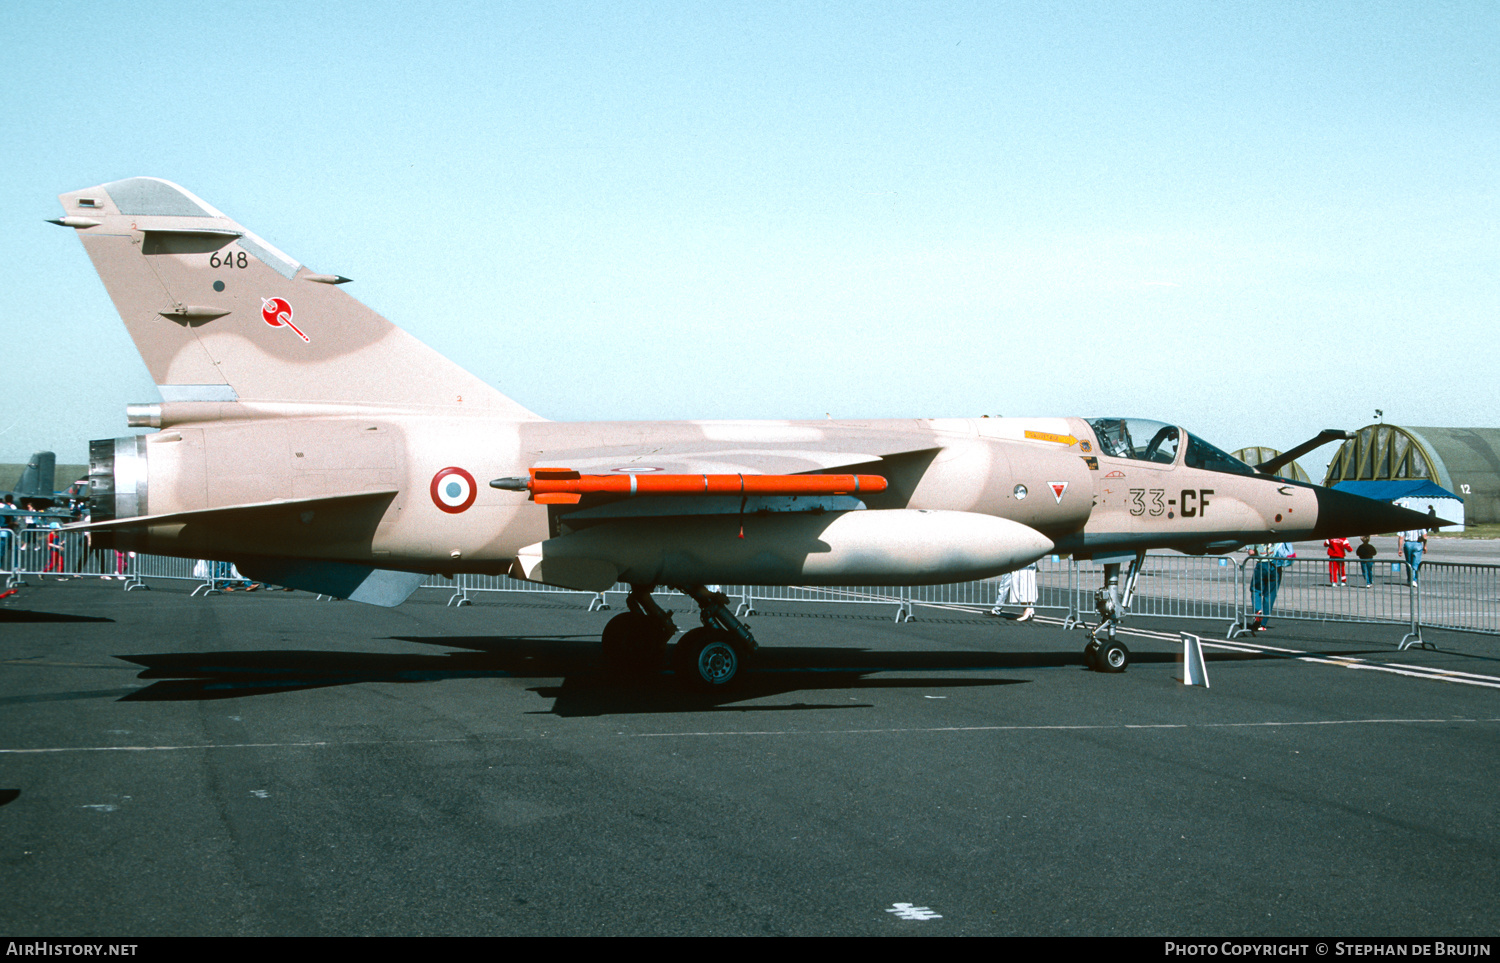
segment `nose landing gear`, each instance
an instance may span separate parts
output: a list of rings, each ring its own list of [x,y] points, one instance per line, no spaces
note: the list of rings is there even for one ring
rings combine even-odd
[[[1145,558],[1145,551],[1135,553],[1126,577],[1123,595],[1119,590],[1120,562],[1105,562],[1105,585],[1095,593],[1095,605],[1101,621],[1090,630],[1090,640],[1084,651],[1085,664],[1096,671],[1108,673],[1122,673],[1128,666],[1131,657],[1128,648],[1116,639],[1116,630],[1128,611]]]

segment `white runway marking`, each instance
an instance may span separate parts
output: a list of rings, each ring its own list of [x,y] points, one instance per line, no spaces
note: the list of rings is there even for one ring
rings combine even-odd
[[[1225,641],[1213,640],[1201,637],[1203,646],[1245,653],[1260,653],[1282,655],[1300,661],[1336,666],[1343,668],[1369,670],[1414,678],[1492,688],[1500,688],[1500,676],[1495,676],[1407,664],[1374,662],[1351,656],[1317,656],[1305,651],[1242,640]],[[1178,634],[1145,629],[1120,627],[1117,634],[1176,643],[1181,639]],[[1037,621],[1062,626],[1062,619],[1037,617]]]
[[[1488,677],[1465,677],[1471,674],[1413,666],[1401,666],[1364,663],[1358,660],[1346,659],[1336,657],[1327,659],[1307,657],[1301,660],[1341,666],[1345,668],[1379,671],[1416,678],[1424,678],[1438,681],[1494,688],[1500,688],[1500,678]]]
[[[313,748],[350,746],[453,743],[470,741],[464,738],[442,738],[436,739],[402,740],[374,740],[339,742],[327,741],[307,741],[271,743],[202,744],[143,746],[110,746],[35,748],[12,748],[0,749],[0,754],[34,754],[80,752],[162,752],[196,750],[281,748]],[[515,736],[505,736],[506,740]]]
[[[1166,723],[1132,724],[1124,723],[1102,724],[1018,725],[980,726],[794,730],[694,731],[620,734],[637,738],[736,736],[780,736],[987,732],[1143,730],[1294,727],[1313,726],[1440,724],[1491,724],[1500,722],[1500,718],[1483,719],[1463,718],[1372,718],[1364,719],[1171,724]]]
[[[1156,730],[1375,725],[1452,724],[1486,725],[1500,723],[1500,718],[1381,718],[1174,724],[1170,723],[1048,724],[1020,725],[907,727],[779,730],[740,730],[616,733],[621,738],[712,737],[721,736],[785,736],[921,734],[986,732]],[[338,741],[322,740],[281,742],[142,746],[91,746],[32,748],[0,748],[0,755],[49,754],[81,752],[173,752],[199,750],[337,748],[403,745],[432,745],[476,742],[476,737]],[[558,739],[557,732],[539,732],[521,736],[504,732],[477,738],[482,742],[512,742],[527,739]],[[255,796],[267,790],[250,790]]]
[[[1376,671],[1416,678],[1493,688],[1500,688],[1500,677],[1408,664],[1373,662],[1351,656],[1317,656],[1297,650],[1239,642],[1211,642],[1206,639],[1201,643],[1205,646],[1243,652],[1260,652],[1282,655],[1302,661],[1336,666],[1344,668]]]
[[[928,907],[924,906],[919,907],[907,902],[899,902],[893,904],[886,912],[892,914],[903,920],[924,921],[942,918],[941,914],[937,914]]]

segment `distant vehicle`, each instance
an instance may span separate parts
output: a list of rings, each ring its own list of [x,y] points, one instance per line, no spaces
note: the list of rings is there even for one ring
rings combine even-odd
[[[1252,542],[1314,539],[1430,526],[1429,517],[1336,491],[1270,477],[1177,426],[1129,418],[1034,418],[777,422],[560,423],[543,420],[344,293],[342,276],[313,272],[179,186],[153,178],[133,178],[63,194],[61,225],[76,230],[161,393],[163,403],[130,406],[128,423],[157,433],[90,442],[90,502],[96,546],[229,561],[253,579],[384,605],[400,604],[431,574],[494,573],[591,592],[628,582],[627,607],[602,632],[606,660],[623,669],[661,665],[677,627],[650,594],[657,585],[675,586],[697,603],[701,623],[677,642],[674,661],[682,675],[708,687],[730,684],[758,644],[728,606],[719,584],[913,585],[982,579],[1021,568],[1053,551],[1105,562],[1105,584],[1095,602],[1101,617],[1084,655],[1092,667],[1118,673],[1129,661],[1113,630],[1147,549],[1220,554]],[[1121,562],[1134,558],[1122,598],[1118,593]],[[704,377],[733,378],[729,365]]]

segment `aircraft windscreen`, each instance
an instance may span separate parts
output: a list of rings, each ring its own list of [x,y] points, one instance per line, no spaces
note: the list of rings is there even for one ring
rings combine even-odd
[[[1147,419],[1121,418],[1101,418],[1087,421],[1097,436],[1101,452],[1107,455],[1167,465],[1175,463],[1179,449],[1186,438],[1186,448],[1183,463],[1188,467],[1221,472],[1253,476],[1257,474],[1253,468],[1198,437],[1175,426]]]
[[[1133,459],[1171,465],[1176,459],[1181,433],[1177,427],[1146,419],[1122,418],[1101,418],[1088,421],[1095,433],[1102,453],[1113,457]]]
[[[1184,464],[1188,467],[1221,472],[1253,476],[1258,474],[1254,468],[1188,432],[1188,443]]]

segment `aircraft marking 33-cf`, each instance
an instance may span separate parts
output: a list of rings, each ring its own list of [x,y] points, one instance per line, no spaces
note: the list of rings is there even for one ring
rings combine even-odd
[[[155,432],[90,443],[90,499],[94,543],[174,556],[234,561],[251,578],[381,605],[399,605],[429,573],[494,573],[586,591],[629,583],[628,610],[609,621],[602,635],[606,662],[622,669],[660,668],[677,627],[650,596],[653,586],[676,586],[698,605],[702,624],[678,639],[670,661],[681,676],[704,686],[730,685],[753,655],[757,641],[712,586],[723,584],[908,585],[981,579],[1014,570],[1054,551],[1107,561],[1100,620],[1086,654],[1095,669],[1119,671],[1129,655],[1114,638],[1120,563],[1151,548],[1215,554],[1254,542],[1365,534],[1431,524],[1431,519],[1373,501],[1265,475],[1179,427],[1129,418],[1030,418],[840,421],[551,422],[528,411],[349,296],[341,276],[313,272],[187,191],[159,178],[131,178],[63,194],[61,225],[76,231],[161,393],[161,403],[129,406],[128,423]]]

